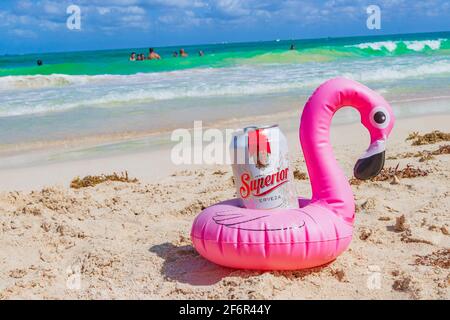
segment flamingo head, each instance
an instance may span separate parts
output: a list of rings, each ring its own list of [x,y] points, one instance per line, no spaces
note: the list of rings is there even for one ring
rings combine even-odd
[[[385,159],[385,154],[386,142],[394,125],[395,119],[391,106],[382,97],[377,95],[365,108],[360,109],[362,123],[369,131],[371,138],[371,142],[369,147],[363,155],[358,160],[354,168],[354,176],[359,179],[366,180],[376,176],[380,173],[384,165]]]

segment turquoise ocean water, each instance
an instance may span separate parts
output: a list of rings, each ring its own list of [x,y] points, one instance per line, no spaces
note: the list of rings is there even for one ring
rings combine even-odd
[[[331,77],[344,76],[360,81],[382,93],[395,105],[403,101],[415,101],[414,107],[395,110],[402,116],[450,111],[450,32],[371,37],[340,38],[190,46],[183,47],[189,54],[188,58],[173,58],[172,53],[180,47],[155,48],[164,59],[157,61],[129,62],[129,52],[147,53],[148,48],[119,50],[0,56],[0,145],[5,146],[124,132],[156,132],[181,126],[190,127],[194,119],[212,122],[229,118],[294,110],[300,107],[318,84]],[[38,58],[44,62],[43,67],[35,65]],[[297,50],[288,50],[293,42]],[[198,56],[199,49],[206,54],[202,57]]]

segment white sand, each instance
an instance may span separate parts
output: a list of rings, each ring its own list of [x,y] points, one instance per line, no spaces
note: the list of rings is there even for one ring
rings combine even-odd
[[[450,155],[438,155],[432,160],[421,162],[414,158],[387,161],[386,166],[412,164],[430,172],[426,177],[403,179],[396,185],[385,182],[367,182],[353,188],[358,209],[353,241],[349,250],[328,266],[311,270],[287,272],[265,272],[232,270],[215,265],[201,258],[191,246],[189,235],[192,221],[202,208],[235,196],[229,166],[206,166],[170,174],[174,169],[168,162],[169,149],[157,152],[127,155],[92,161],[87,160],[36,167],[0,171],[0,212],[0,298],[168,298],[172,299],[191,298],[263,298],[326,299],[330,298],[449,299],[450,276],[449,272],[450,188]],[[428,132],[434,130],[448,131],[449,115],[398,120],[388,146],[388,155],[420,150],[433,150],[449,142],[415,147],[404,141],[411,131]],[[336,156],[350,178],[354,162],[367,146],[367,135],[360,125],[336,126],[331,134]],[[78,190],[67,188],[73,176],[125,170],[139,179],[140,183],[106,183]],[[305,166],[299,155],[297,131],[288,134],[293,161],[292,168],[305,172]],[[438,252],[443,263],[416,264],[416,258]],[[309,196],[309,182],[296,180],[296,187],[302,196]],[[406,219],[405,231],[395,230],[396,219],[403,215]],[[37,190],[15,192],[14,189]]]

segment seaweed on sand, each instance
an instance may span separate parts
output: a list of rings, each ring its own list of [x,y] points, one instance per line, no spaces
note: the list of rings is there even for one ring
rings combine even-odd
[[[74,178],[71,182],[70,187],[74,189],[78,189],[87,187],[91,187],[108,181],[134,183],[138,182],[137,178],[130,179],[127,171],[119,174],[115,173],[109,175],[101,174],[103,175],[92,176],[88,175],[83,178],[78,177]]]
[[[404,168],[400,170],[398,169],[399,163],[395,168],[393,167],[383,168],[381,172],[376,176],[367,181],[373,182],[378,181],[385,181],[392,180],[396,178],[413,178],[427,176],[429,173],[429,171],[420,169],[409,164]],[[352,185],[360,185],[365,181],[355,178],[351,178],[348,182]]]
[[[424,134],[422,135],[417,132],[414,132],[409,135],[406,139],[406,141],[412,140],[412,145],[418,146],[419,145],[433,144],[434,143],[446,141],[450,141],[450,133],[445,133],[438,130],[436,130],[429,133]]]
[[[294,178],[298,180],[308,180],[308,174],[303,172],[299,170],[295,170],[293,173]]]
[[[450,145],[445,145],[441,146],[437,149],[432,151],[426,150],[415,152],[408,152],[388,157],[388,160],[392,160],[402,158],[409,158],[416,157],[420,158],[419,161],[422,162],[429,160],[434,159],[434,156],[437,155],[450,154]]]
[[[389,167],[382,169],[381,173],[375,177],[370,180],[373,181],[385,181],[393,179],[394,177],[395,176],[399,178],[413,178],[427,176],[429,172],[430,171],[423,170],[419,168],[409,164],[404,168],[400,170],[398,169],[399,165],[398,163],[397,165],[394,169],[394,167]]]
[[[441,146],[436,150],[431,153],[434,155],[439,155],[446,154],[450,154],[450,145],[444,145],[442,146]]]
[[[441,146],[437,149],[433,151],[424,151],[420,153],[419,153],[418,157],[420,157],[419,161],[422,162],[433,159],[435,158],[433,157],[437,155],[450,154],[450,145],[444,145],[442,146]]]
[[[442,268],[449,269],[450,267],[450,249],[443,249],[434,252],[428,255],[422,256],[417,256],[415,263],[417,265],[432,266],[436,266]]]

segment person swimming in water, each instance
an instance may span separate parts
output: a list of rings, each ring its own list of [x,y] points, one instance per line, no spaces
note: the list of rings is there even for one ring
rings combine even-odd
[[[132,52],[129,58],[129,61],[136,61],[136,53],[134,52]]]
[[[180,57],[188,57],[188,55],[183,48],[181,48],[179,53]]]
[[[155,52],[153,48],[150,48],[149,51],[148,60],[160,60],[161,58],[161,56],[157,53]]]
[[[200,57],[203,57],[204,55],[204,53],[201,49],[198,53]]]
[[[174,51],[172,55],[174,57],[178,57],[178,52],[176,51]]]
[[[43,61],[39,59],[40,60],[36,60],[38,61],[36,62],[38,66],[42,66],[43,65]]]
[[[290,50],[295,50],[296,48],[295,49],[295,44],[291,44]]]

